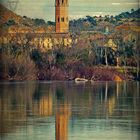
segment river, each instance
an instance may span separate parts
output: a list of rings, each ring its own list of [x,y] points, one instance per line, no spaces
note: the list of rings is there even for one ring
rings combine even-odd
[[[59,82],[55,81],[51,82],[33,82],[1,82],[0,85],[0,136],[1,140],[140,140],[140,99],[139,82],[101,82],[85,83],[77,84],[73,82]]]

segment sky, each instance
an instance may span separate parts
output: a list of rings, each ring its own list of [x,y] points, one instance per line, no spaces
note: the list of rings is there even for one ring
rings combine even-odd
[[[106,15],[116,15],[122,12],[129,11],[133,8],[133,9],[137,9],[139,6],[139,0],[69,0],[69,17],[70,19],[79,18],[83,17],[87,15],[93,16]],[[0,0],[0,3],[2,3],[13,10],[14,10],[14,12],[20,15],[25,16],[23,15],[33,18],[41,18],[46,20],[47,21],[49,20],[54,21],[55,17],[55,9],[54,4],[55,6],[55,0]],[[10,5],[12,4],[7,1],[18,1],[17,5],[16,7],[15,2],[11,7]]]

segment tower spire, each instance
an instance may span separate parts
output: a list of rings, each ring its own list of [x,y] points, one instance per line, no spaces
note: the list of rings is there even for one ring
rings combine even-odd
[[[69,26],[68,11],[68,0],[55,0],[55,16],[56,30],[55,28],[56,32],[57,33],[67,33],[69,30]]]

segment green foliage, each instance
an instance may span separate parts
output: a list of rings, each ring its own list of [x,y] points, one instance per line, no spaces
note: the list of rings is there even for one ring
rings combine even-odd
[[[99,26],[98,25],[99,23],[104,21],[110,23],[115,24],[113,25],[118,25],[123,24],[123,23],[122,19],[123,20],[127,21],[128,19],[133,18],[134,21],[137,21],[137,19],[134,19],[135,18],[139,18],[140,16],[140,8],[136,10],[132,9],[131,12],[123,12],[120,14],[113,17],[112,15],[110,16],[106,15],[103,17],[99,16],[101,17],[99,18],[95,16],[96,17],[87,16],[84,18],[80,18],[75,20],[75,19],[70,21],[70,29],[72,32],[85,31],[92,31],[96,29],[94,28]],[[86,24],[87,22],[88,26]]]
[[[46,25],[46,22],[42,19],[40,19],[36,18],[38,19],[34,19],[35,26],[39,26]]]
[[[39,64],[42,59],[41,54],[41,52],[37,49],[33,49],[35,50],[32,50],[30,55],[32,60],[37,64]]]
[[[80,18],[76,20],[71,20],[69,24],[70,24],[70,30],[74,32],[79,31],[83,31],[84,30],[88,31],[89,30],[93,30],[94,28],[97,24],[96,19],[95,18],[90,16],[86,16],[85,18]]]
[[[84,64],[88,64],[89,57],[89,53],[87,49],[83,49],[79,54],[79,57],[78,55],[79,60],[83,62]]]
[[[88,16],[85,17],[87,18],[83,20],[86,21],[90,22],[93,26],[97,25],[96,20],[95,21],[94,17]]]
[[[9,19],[5,24],[8,26],[16,25],[16,23],[13,19]]]
[[[59,51],[55,52],[56,54],[56,64],[60,65],[58,66],[63,66],[65,61],[65,56],[63,52],[60,52]]]
[[[55,26],[55,22],[49,21],[48,20],[47,25]]]

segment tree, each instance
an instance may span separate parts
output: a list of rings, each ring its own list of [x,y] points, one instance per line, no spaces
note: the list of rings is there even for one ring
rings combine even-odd
[[[131,13],[135,12],[135,10],[133,9],[131,9]]]
[[[137,40],[134,42],[133,55],[134,55],[134,58],[137,65],[137,73],[136,74],[137,79],[139,79],[139,73],[140,73],[140,48],[139,49],[140,41],[138,40],[138,35],[137,35]],[[138,33],[137,33],[138,34]]]
[[[41,64],[42,58],[40,51],[38,49],[34,49],[33,51],[32,49],[30,56],[31,58],[36,64],[38,66]]]
[[[55,52],[56,58],[56,64],[58,64],[58,65],[63,67],[65,60],[65,56],[63,52],[57,51]]]
[[[34,22],[36,26],[39,26],[46,25],[46,22],[42,19],[37,19],[39,18],[35,19],[34,18]]]
[[[6,24],[7,26],[11,26],[16,24],[15,20],[11,19],[9,19]]]
[[[55,26],[55,22],[49,21],[48,20],[47,25]]]

